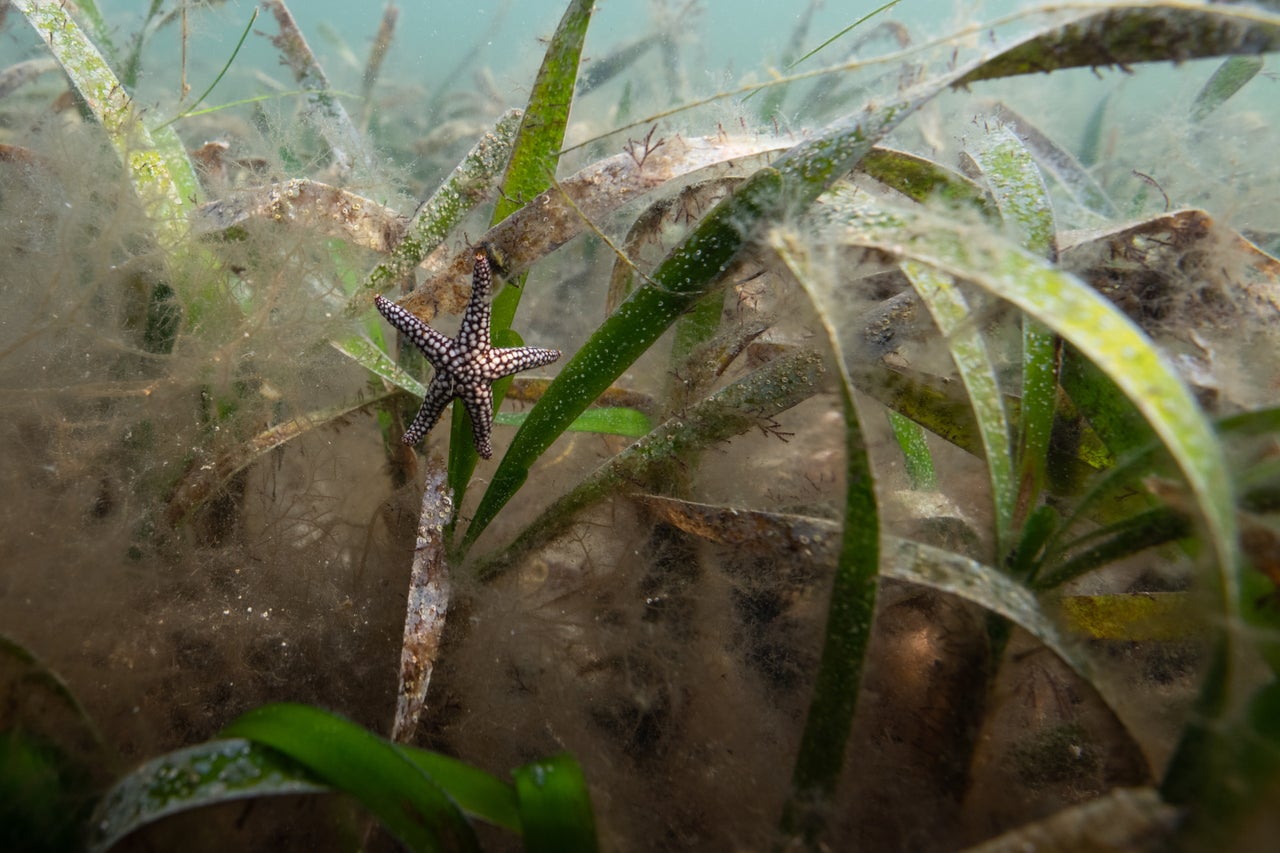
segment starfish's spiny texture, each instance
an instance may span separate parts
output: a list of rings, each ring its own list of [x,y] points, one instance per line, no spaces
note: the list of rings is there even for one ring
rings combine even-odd
[[[553,362],[561,356],[560,350],[534,347],[494,348],[490,341],[490,307],[488,299],[492,285],[492,270],[486,251],[478,248],[474,254],[473,289],[457,335],[451,340],[405,309],[378,294],[374,302],[382,316],[417,346],[434,367],[435,372],[419,412],[403,436],[406,445],[416,445],[438,422],[447,404],[455,397],[461,399],[470,417],[476,451],[486,460],[493,455],[490,440],[493,417],[492,383],[506,376]]]

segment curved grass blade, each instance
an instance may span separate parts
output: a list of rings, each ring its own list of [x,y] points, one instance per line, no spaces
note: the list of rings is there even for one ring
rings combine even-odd
[[[1100,11],[1090,11],[1070,23],[1034,33],[1001,53],[985,60],[959,78],[954,85],[963,87],[978,81],[1023,74],[1044,73],[1064,68],[1125,66],[1140,62],[1169,62],[1236,54],[1251,55],[1280,50],[1280,16],[1249,6],[1216,5],[1192,6],[1169,1],[1134,6],[1102,7]]]
[[[1046,468],[1058,394],[1057,371],[1057,337],[1036,320],[1024,315],[1022,319],[1022,373],[1020,414],[1015,447],[1017,487],[1010,525],[1016,530],[1036,507],[1047,480]],[[982,139],[972,156],[982,171],[1004,222],[1018,231],[1020,245],[1034,253],[1053,261],[1056,257],[1056,230],[1052,206],[1043,180],[1030,151],[1006,124],[997,128]]]
[[[394,396],[394,392],[389,391],[328,409],[303,414],[268,428],[241,444],[231,449],[210,464],[192,469],[176,486],[166,509],[166,519],[172,524],[179,524],[212,497],[220,493],[237,474],[271,451],[315,429],[325,427]],[[405,373],[401,378],[412,381]]]
[[[935,589],[970,601],[1018,625],[1048,647],[1085,680],[1094,685],[1105,703],[1122,719],[1117,710],[1126,707],[1116,685],[1099,676],[1086,654],[1087,650],[1076,638],[1061,631],[1028,589],[994,567],[946,550],[896,537],[882,537],[880,575]],[[800,549],[812,554],[817,563],[830,565],[841,545],[841,523],[827,519],[696,503],[649,494],[641,499],[648,510],[690,535],[766,558],[775,551],[787,553]],[[839,760],[838,744],[833,744],[827,760]]]
[[[967,849],[972,853],[1019,853],[1038,850],[1104,850],[1181,849],[1183,840],[1177,830],[1183,818],[1179,810],[1165,802],[1153,788],[1116,788],[1094,799],[1064,807],[1042,818],[1010,830]]]
[[[89,824],[93,832],[87,843],[90,853],[104,853],[128,834],[172,814],[229,801],[266,796],[331,792],[335,789],[311,771],[279,751],[245,739],[233,738],[208,742],[171,752],[146,762],[119,780],[101,799]],[[399,752],[440,784],[467,814],[517,833],[522,831],[514,789],[486,772],[438,753],[402,746]]]
[[[516,833],[523,832],[519,806],[513,787],[489,773],[446,755],[406,745],[397,745],[397,749],[443,788],[454,801],[469,815]]]
[[[772,246],[804,288],[813,303],[834,354],[846,426],[846,499],[842,514],[842,532],[823,645],[811,701],[792,775],[792,788],[783,809],[782,828],[788,834],[815,844],[843,769],[845,750],[860,690],[862,669],[873,623],[880,559],[880,527],[872,470],[854,397],[850,364],[835,323],[839,313],[830,305],[834,294],[812,276],[806,246],[777,232],[771,235]]]
[[[981,187],[960,173],[945,168],[931,160],[908,152],[877,146],[872,148],[859,164],[860,171],[922,203],[934,199],[958,207],[971,207],[990,217],[996,214],[990,195]]]
[[[1149,548],[1181,539],[1194,534],[1194,527],[1190,519],[1165,507],[1157,507],[1128,517],[1072,541],[1050,568],[1038,574],[1035,579],[1035,589],[1051,589],[1066,583],[1091,571]]]
[[[1240,90],[1262,70],[1264,63],[1262,58],[1257,56],[1232,56],[1224,61],[1205,84],[1196,96],[1190,108],[1191,122],[1200,122]]]
[[[525,481],[530,466],[574,417],[658,336],[648,337],[647,311],[636,311],[630,300],[611,317],[566,366],[522,427],[484,496],[462,545],[468,548]],[[836,124],[818,137],[794,147],[773,164],[782,177],[784,202],[779,210],[796,212],[804,208],[840,175],[852,168],[867,152],[871,144],[944,87],[1007,74],[1043,70],[1024,60],[1014,64],[1000,56],[920,87],[898,101],[871,107]],[[1060,42],[1065,46],[1057,68],[1090,63],[1090,53],[1073,50],[1081,35],[1078,25],[1051,28],[1022,45],[1035,43],[1035,55]],[[709,238],[710,231],[699,228],[659,266],[659,271],[671,263],[670,271],[693,271],[686,254],[689,248]],[[1270,24],[1233,17],[1233,27],[1253,43],[1270,39]],[[1203,40],[1194,33],[1188,37],[1197,50],[1223,51],[1240,46],[1236,40]],[[716,243],[720,246],[735,244],[726,261],[746,242],[749,227],[735,234],[726,229]],[[651,299],[652,286],[636,292],[631,299]],[[1085,19],[1092,26],[1113,21],[1106,15]],[[710,282],[683,281],[681,287],[703,287]],[[717,210],[737,203],[737,194],[722,202]],[[637,338],[628,324],[647,325]],[[1129,10],[1141,24],[1146,10]],[[617,358],[616,352],[635,352],[630,358]],[[1121,13],[1114,20],[1127,25],[1128,21]],[[630,342],[636,340],[642,345],[632,351]],[[990,64],[992,70],[984,76],[981,72]],[[728,223],[721,221],[714,227],[723,229]],[[764,215],[746,220],[747,225]]]
[[[637,147],[592,163],[548,189],[485,233],[482,240],[501,261],[503,273],[509,280],[517,278],[544,257],[620,209],[661,188],[696,180],[699,172],[713,169],[717,174],[763,163],[766,158],[788,147],[771,138],[724,138],[671,139],[645,153]],[[473,253],[467,248],[437,262],[433,257],[425,261],[426,279],[398,304],[429,323],[438,312],[461,313],[469,296],[469,282]]]
[[[1012,449],[1010,439],[1011,431],[994,363],[990,357],[979,325],[974,320],[966,299],[951,276],[919,263],[902,261],[900,266],[933,316],[935,323],[946,340],[972,406],[981,440],[993,496],[997,564],[1010,546],[1010,535],[1017,495]]]
[[[1164,473],[1160,464],[1164,446],[1153,440],[1106,471],[1077,503],[1072,513],[1045,542],[1044,555],[1029,580],[1034,589],[1049,590],[1093,568],[1147,548],[1193,535],[1194,528],[1185,495],[1174,483],[1158,475],[1144,482],[1164,505],[1124,515],[1117,520],[1066,543],[1062,541],[1081,518],[1106,519],[1108,514],[1098,506],[1110,496],[1131,497],[1131,485],[1153,471]],[[1248,471],[1236,473],[1238,519],[1242,552],[1257,571],[1245,573],[1242,592],[1245,616],[1257,624],[1258,618],[1276,614],[1265,599],[1280,582],[1280,576],[1275,576],[1275,534],[1252,514],[1273,512],[1280,507],[1280,496],[1275,487],[1277,466],[1253,465]],[[1272,434],[1280,430],[1280,409],[1272,408],[1233,415],[1217,422],[1216,429],[1226,443],[1251,436]],[[1254,641],[1264,645],[1259,636]]]
[[[1055,239],[1056,233],[1052,206],[1043,180],[1030,151],[1007,125],[999,125],[981,138],[977,147],[970,155],[981,170],[984,181],[990,190],[1001,218],[1018,236],[1018,242],[1030,252],[1050,260],[1056,257]]]
[[[584,775],[578,763],[570,755],[563,754],[524,765],[513,772],[519,815],[523,827],[525,850],[535,853],[594,853],[598,848],[594,816]]]
[[[168,753],[143,764],[118,781],[99,802],[89,823],[92,833],[88,843],[89,853],[104,853],[131,832],[173,814],[223,802],[261,796],[328,792],[330,788],[315,775],[279,752],[242,739],[212,741]]]
[[[10,658],[24,670],[21,677],[24,688],[25,698],[35,698],[35,688],[41,688],[50,692],[57,701],[66,707],[96,749],[105,747],[105,742],[89,714],[60,675],[49,667],[25,646],[0,632],[0,658]],[[5,723],[10,726],[21,721],[15,706],[12,702],[6,709]],[[47,716],[51,713],[47,700],[39,703],[40,711]]]
[[[1021,249],[998,240],[967,225],[939,221],[921,211],[895,210],[893,214],[850,221],[841,240],[925,264],[973,283],[1010,302],[1069,341],[1115,384],[1145,418],[1172,456],[1190,487],[1194,506],[1203,519],[1224,598],[1226,639],[1234,679],[1243,645],[1234,638],[1240,627],[1239,561],[1232,489],[1222,448],[1211,425],[1175,368],[1132,321],[1092,288]]]
[[[544,56],[515,140],[491,223],[495,225],[550,187],[557,168],[574,93],[585,36],[594,8],[594,0],[570,0]],[[450,486],[456,497],[456,506],[462,506],[468,483],[478,461],[478,455],[471,441],[465,439],[472,432],[464,406],[456,400],[452,414],[448,469]],[[491,335],[496,339],[510,329],[522,292],[523,277],[496,294],[491,304]],[[501,406],[510,379],[496,382],[492,390],[495,410]]]
[[[880,575],[920,585],[961,597],[1018,625],[1059,655],[1073,670],[1105,692],[1109,688],[1104,679],[1100,682],[1080,643],[1057,628],[1029,589],[995,568],[948,550],[889,535],[883,537]],[[828,519],[697,503],[649,494],[641,499],[648,509],[686,533],[717,543],[765,555],[775,550],[786,552],[802,549],[811,551],[817,563],[834,560],[842,533],[840,523]],[[1118,697],[1104,694],[1103,698],[1115,709]]]
[[[243,223],[254,218],[277,222],[285,221],[304,226],[316,232],[328,234],[355,245],[381,252],[390,252],[404,230],[404,219],[393,210],[372,200],[344,189],[308,179],[292,179],[233,193],[223,198],[202,205],[192,212],[194,235],[199,236],[221,232],[235,233]]]
[[[1005,124],[994,132],[998,137],[1013,136],[1021,149],[1051,173],[1056,180],[1082,208],[1104,217],[1115,217],[1119,215],[1114,203],[1098,183],[1072,154],[1021,115],[1005,104],[998,103],[994,114]],[[1046,206],[1045,210],[1052,226],[1052,209]],[[1038,169],[1033,179],[1043,184]],[[1100,129],[1086,128],[1086,132],[1100,133]],[[1050,241],[1050,249],[1045,251],[1046,256],[1053,257]],[[1019,172],[1026,172],[1026,167],[1018,163]],[[1040,251],[1038,247],[1023,243],[1034,251]],[[1050,231],[1047,236],[1052,240],[1054,232]],[[984,158],[974,155],[980,162]]]
[[[1120,458],[1150,445],[1154,436],[1147,422],[1133,416],[1133,410],[1125,394],[1107,375],[1072,346],[1065,346],[1062,351],[1060,374],[1061,385],[1074,404],[1083,415],[1112,458]]]
[[[353,336],[340,341],[335,340],[330,342],[333,347],[386,382],[421,399],[425,396],[426,387],[409,373],[398,365],[379,347],[367,339],[359,336]]]
[[[374,814],[392,834],[414,851],[455,850],[479,850],[474,832],[457,805],[427,773],[393,745],[349,721],[328,712],[310,706],[282,703],[254,709],[231,723],[220,735],[248,739],[280,751],[330,785],[353,796]]]

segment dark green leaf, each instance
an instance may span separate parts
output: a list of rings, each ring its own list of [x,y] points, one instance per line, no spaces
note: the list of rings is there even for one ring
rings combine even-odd
[[[457,805],[427,773],[393,745],[348,720],[311,706],[284,703],[260,707],[239,718],[221,732],[224,737],[244,737],[277,750],[308,769],[323,782],[356,798],[377,817],[389,831],[414,851],[479,849],[474,832]]]
[[[521,822],[524,828],[525,849],[534,853],[590,853],[598,849],[593,812],[585,779],[578,763],[569,755],[564,754],[528,764],[513,771]]]
[[[1226,5],[1190,6],[1170,2],[1139,6],[1103,7],[1061,27],[1040,31],[979,65],[954,83],[962,87],[981,80],[1079,67],[1123,67],[1132,63],[1178,61],[1235,54],[1254,55],[1280,49],[1280,17],[1245,6]]]
[[[584,412],[569,425],[568,431],[591,432],[637,438],[646,434],[653,428],[649,417],[639,410],[620,407],[609,408],[589,409]],[[495,415],[494,422],[508,426],[520,426],[527,418],[528,412],[509,413],[501,412]]]

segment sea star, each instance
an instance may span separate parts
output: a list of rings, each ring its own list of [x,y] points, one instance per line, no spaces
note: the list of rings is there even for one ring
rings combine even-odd
[[[379,295],[375,297],[375,305],[383,317],[417,346],[434,367],[435,372],[420,409],[401,440],[408,445],[417,444],[436,425],[448,403],[455,397],[461,399],[470,417],[476,450],[485,460],[492,457],[491,436],[493,416],[492,382],[510,375],[553,362],[561,356],[560,350],[535,347],[496,348],[491,345],[489,295],[492,284],[492,271],[486,250],[480,248],[475,251],[471,295],[456,336],[451,340],[405,309]]]

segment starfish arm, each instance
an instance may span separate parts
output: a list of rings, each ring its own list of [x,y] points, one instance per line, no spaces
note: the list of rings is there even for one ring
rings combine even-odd
[[[488,354],[483,366],[485,379],[491,382],[510,375],[554,362],[561,357],[560,350],[537,347],[515,347],[513,348],[494,348]]]
[[[480,383],[466,386],[459,395],[469,415],[472,425],[474,444],[478,454],[486,460],[492,457],[491,437],[493,416],[493,400],[491,387],[487,384]]]
[[[438,369],[447,358],[452,341],[410,312],[378,294],[375,298],[375,304],[380,314],[393,326],[401,332],[420,349],[429,361]]]
[[[428,389],[418,413],[406,431],[402,439],[404,444],[412,446],[420,442],[439,420],[446,406],[454,396],[452,378],[442,371],[437,371]]]
[[[492,286],[492,269],[486,253],[483,249],[477,249],[474,256],[472,291],[461,321],[459,330],[455,339],[458,347],[465,351],[483,351],[490,347],[491,308],[488,299]]]

